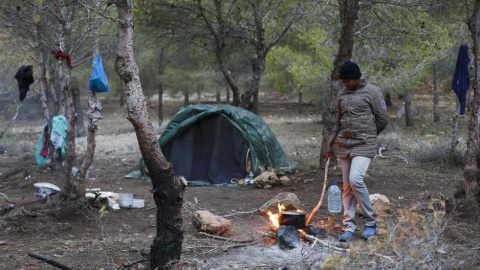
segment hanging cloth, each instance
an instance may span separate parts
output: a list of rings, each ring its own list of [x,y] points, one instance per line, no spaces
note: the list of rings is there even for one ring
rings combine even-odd
[[[54,57],[57,59],[61,59],[59,58],[66,59],[67,63],[67,65],[70,69],[72,66],[72,64],[70,55],[66,54],[61,50],[58,50],[54,52]]]
[[[95,58],[94,60],[93,69],[90,79],[89,86],[89,90],[92,92],[109,92],[108,81],[108,80],[103,67],[101,57],[99,53],[98,53]]]
[[[468,69],[469,64],[470,60],[468,54],[468,45],[461,45],[459,51],[455,68],[452,85],[452,89],[456,94],[460,103],[460,114],[462,115],[465,113],[466,97],[470,84],[470,77]]]

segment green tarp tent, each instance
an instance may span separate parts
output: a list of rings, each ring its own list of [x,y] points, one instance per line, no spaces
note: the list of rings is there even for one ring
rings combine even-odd
[[[263,120],[258,116],[244,109],[228,105],[218,104],[214,105],[191,105],[181,108],[168,124],[158,141],[167,160],[172,164],[175,174],[184,176],[188,182],[203,182],[207,184],[230,184],[232,180],[245,178],[250,167],[255,176],[260,174],[262,170],[273,168],[281,172],[293,172],[297,163],[286,159],[284,152],[274,134]],[[142,159],[141,164],[141,174],[144,175],[145,166]]]

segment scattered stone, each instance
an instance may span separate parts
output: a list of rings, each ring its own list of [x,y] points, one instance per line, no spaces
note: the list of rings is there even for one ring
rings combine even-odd
[[[307,234],[315,236],[322,236],[326,235],[326,230],[320,227],[316,227],[312,225],[307,225],[305,229],[307,233]]]
[[[297,196],[293,193],[287,192],[282,192],[280,193],[279,193],[273,198],[267,202],[260,208],[261,212],[265,214],[269,211],[273,213],[278,213],[278,205],[279,203],[283,204],[286,208],[285,210],[287,211],[291,210],[294,211],[297,209],[301,209],[301,205],[300,201]]]
[[[379,147],[383,147],[386,149],[399,149],[400,147],[400,136],[395,132],[388,132],[384,134],[380,134],[377,138],[377,146]]]
[[[294,226],[285,226],[281,225],[276,231],[276,239],[281,249],[292,249],[296,247],[300,244],[300,237],[297,230]]]
[[[263,189],[271,189],[272,187],[272,186],[268,184],[264,186],[263,185]]]
[[[261,188],[268,184],[268,185],[275,186],[273,185],[278,185],[280,182],[278,178],[275,173],[268,171],[264,171],[266,172],[263,172],[253,180],[256,186]]]
[[[374,211],[374,216],[383,216],[387,215],[391,207],[391,204],[388,198],[384,195],[377,193],[373,194],[370,194],[370,199],[373,211]],[[356,213],[361,214],[363,213],[358,205]]]
[[[292,185],[292,181],[286,176],[282,176],[279,180],[281,185],[287,187],[291,186]]]
[[[313,182],[315,180],[313,179],[305,179],[304,182],[304,184],[306,184],[310,182]]]
[[[5,245],[7,243],[4,241],[0,241],[0,245]]]
[[[219,234],[227,234],[232,226],[230,220],[217,216],[213,214],[209,211],[203,210],[197,210],[194,214],[192,222],[193,225],[196,229],[210,233]]]

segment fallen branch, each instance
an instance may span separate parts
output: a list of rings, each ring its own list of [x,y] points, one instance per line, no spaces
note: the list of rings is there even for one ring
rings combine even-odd
[[[379,154],[374,156],[373,160],[374,160],[378,157],[384,159],[395,157],[400,159],[404,161],[408,164],[408,160],[407,159],[400,156],[395,155],[389,156],[383,156],[382,151],[386,149],[386,147],[380,147],[379,150]]]
[[[139,260],[129,264],[122,267],[121,269],[127,269],[136,264],[138,264],[142,262],[148,261],[151,259],[141,259],[143,260]]]
[[[231,242],[240,243],[252,243],[255,241],[253,240],[239,240],[231,239],[224,237],[219,236],[217,235],[213,235],[203,232],[199,232],[199,234],[203,235],[219,240],[227,241]]]
[[[19,168],[21,167],[17,167],[15,168],[14,168],[4,173],[3,174],[1,178],[0,179],[5,179],[20,172],[25,171],[25,169],[23,167]]]
[[[37,214],[29,212],[23,208],[21,208],[20,211],[21,211],[29,215],[30,216],[35,217],[39,216]]]
[[[310,241],[315,241],[315,239],[324,246],[328,248],[334,249],[334,250],[342,252],[349,252],[347,253],[353,252],[349,249],[345,248],[341,248],[334,246],[331,244],[325,241],[313,236],[307,234],[301,231],[299,231],[299,234],[306,239]],[[391,256],[387,256],[380,254],[375,253],[372,255],[378,256],[382,258],[390,260],[392,262],[394,262],[394,260]]]
[[[222,246],[222,249],[227,249],[241,247],[255,244],[255,242],[250,242],[252,243],[242,243],[230,245],[224,246]],[[184,249],[191,250],[206,248],[218,248],[218,246],[192,246],[190,247],[184,247]]]
[[[18,115],[20,107],[22,106],[22,103],[18,104],[14,98],[13,101],[16,106],[16,112],[12,119],[7,122],[7,123],[3,125],[4,127],[3,131],[0,134],[0,141],[6,133],[11,124],[15,121]]]
[[[224,215],[221,217],[228,217],[238,215],[246,214],[248,214],[246,215],[255,213],[261,210],[259,209],[254,209],[254,210],[246,212],[238,212],[230,214]]]
[[[37,259],[47,263],[51,265],[61,269],[64,270],[71,270],[71,268],[64,265],[56,261],[43,256],[38,254],[30,253],[26,253],[30,256]]]
[[[324,178],[323,187],[320,199],[317,205],[312,211],[309,215],[305,225],[309,225],[309,224],[313,217],[320,207],[322,203],[324,196],[326,188],[327,177],[330,158],[329,156],[328,158],[325,165],[325,171]]]

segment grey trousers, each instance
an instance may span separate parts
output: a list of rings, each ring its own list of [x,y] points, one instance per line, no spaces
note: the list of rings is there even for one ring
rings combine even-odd
[[[357,205],[360,205],[363,215],[365,226],[375,226],[376,222],[374,218],[368,191],[363,179],[371,161],[371,158],[358,156],[351,158],[341,158],[340,160],[343,182],[343,197],[344,217],[343,222],[345,231],[355,232],[356,226],[355,216]]]

